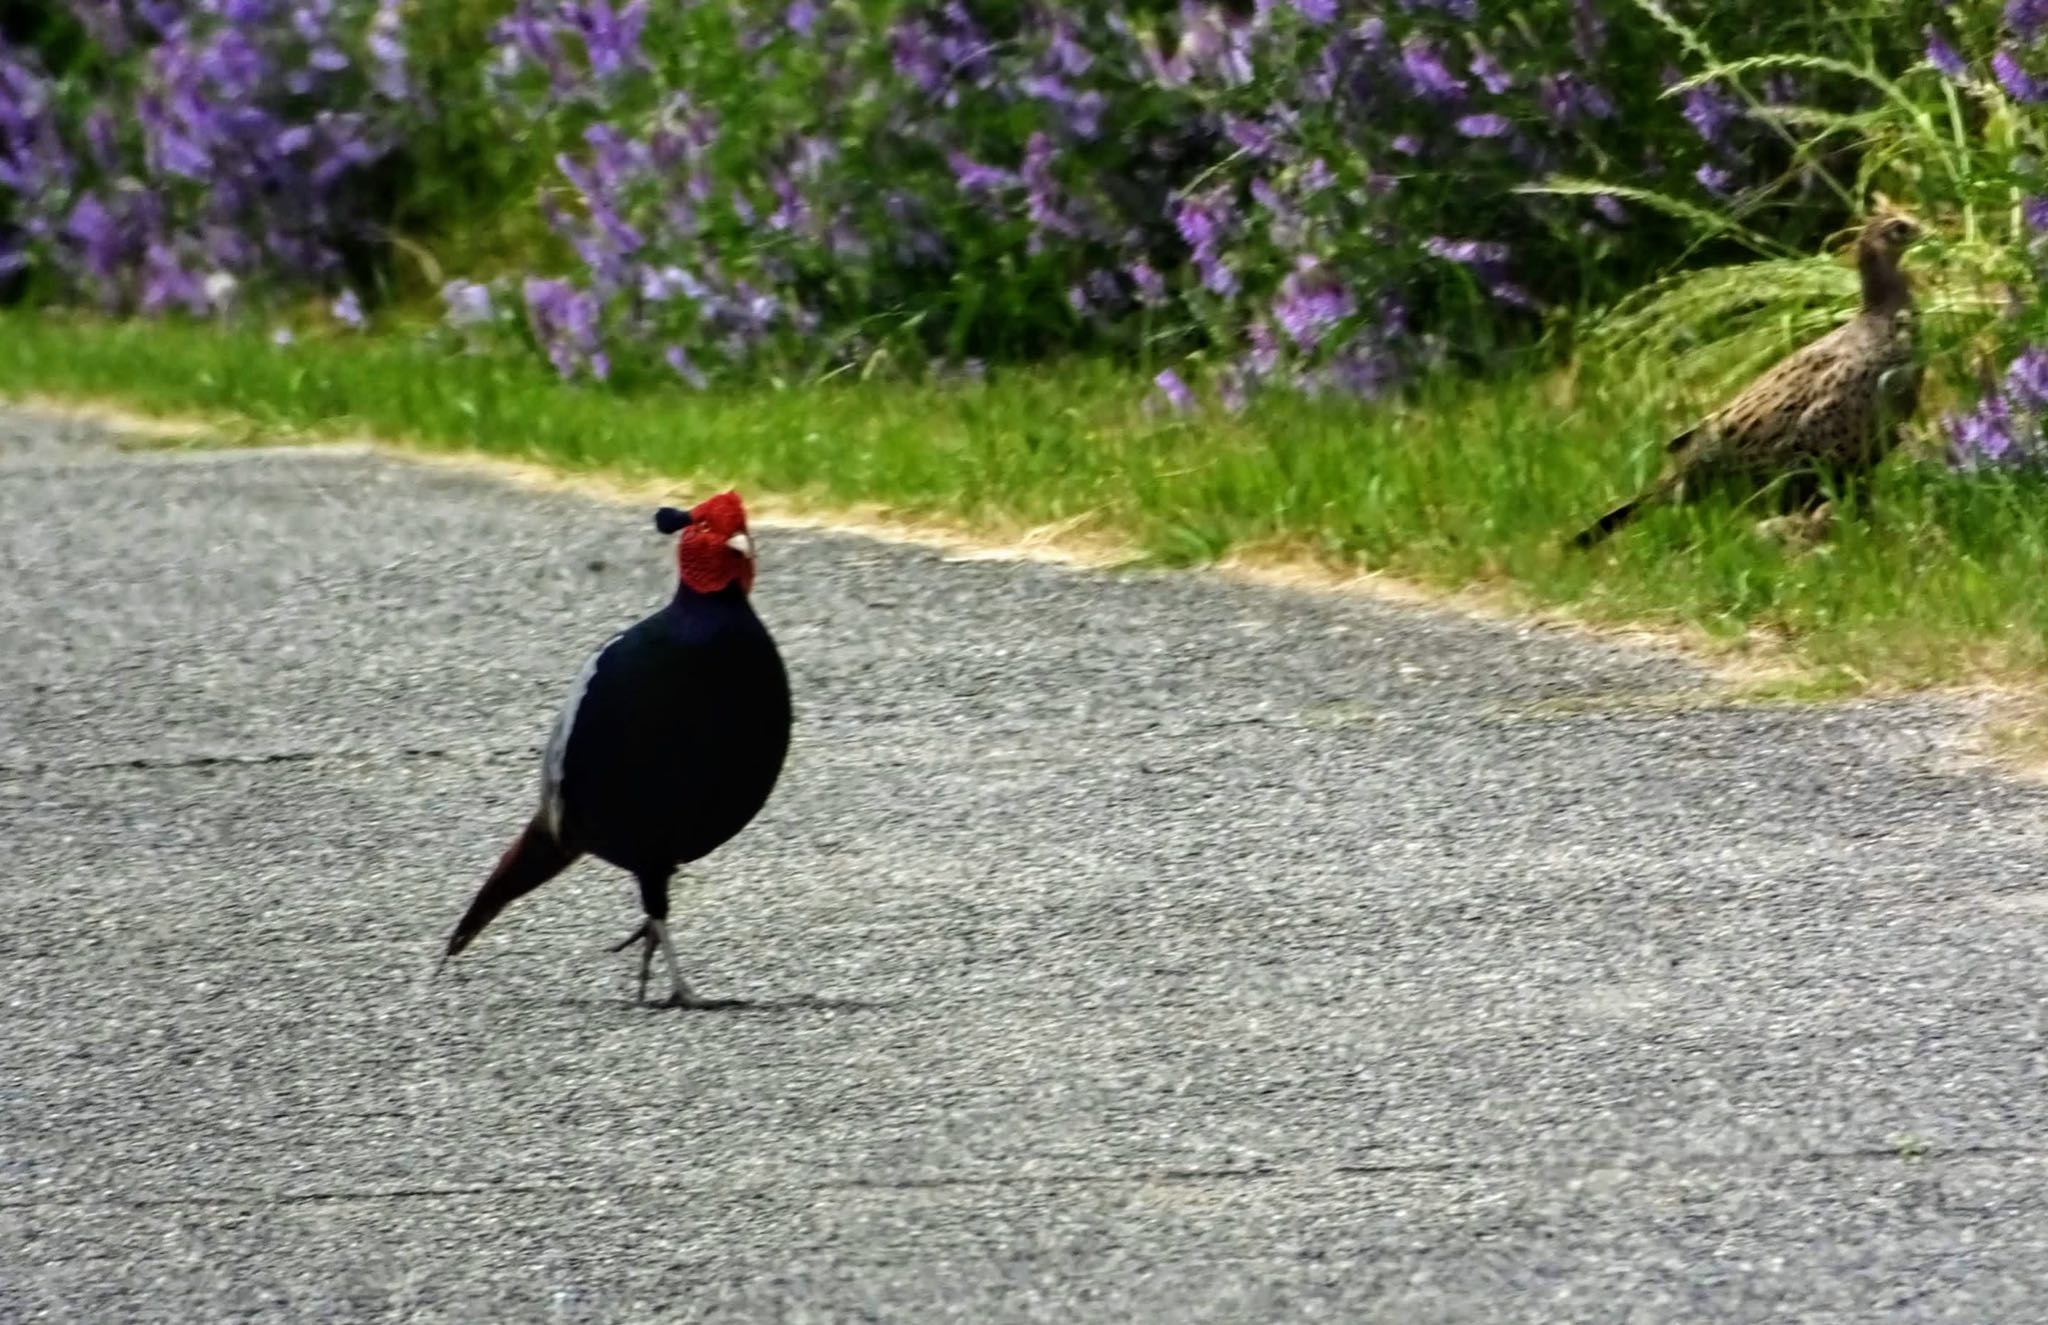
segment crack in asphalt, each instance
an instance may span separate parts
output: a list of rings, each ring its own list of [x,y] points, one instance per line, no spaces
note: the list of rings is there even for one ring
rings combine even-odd
[[[756,1184],[742,1191],[724,1187],[725,1195],[782,1193],[795,1188],[812,1192],[1041,1189],[1166,1185],[1297,1183],[1407,1175],[1450,1175],[1506,1172],[1564,1177],[1592,1173],[1652,1174],[1846,1163],[1874,1163],[1913,1166],[1981,1159],[2048,1160],[2048,1148],[1987,1145],[1917,1148],[1907,1146],[1822,1149],[1776,1154],[1755,1152],[1682,1154],[1636,1164],[1590,1156],[1573,1161],[1449,1160],[1340,1163],[1317,1167],[1271,1166],[1168,1168],[1118,1173],[1006,1173],[945,1175],[909,1178],[834,1178],[792,1183]],[[492,1196],[601,1196],[632,1192],[673,1194],[683,1190],[671,1181],[626,1181],[614,1183],[503,1183],[268,1193],[258,1191],[171,1197],[61,1196],[22,1201],[0,1200],[0,1211],[68,1208],[132,1209],[250,1207],[420,1201],[453,1201]]]

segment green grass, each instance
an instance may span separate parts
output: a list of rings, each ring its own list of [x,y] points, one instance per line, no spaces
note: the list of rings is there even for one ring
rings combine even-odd
[[[1814,670],[1803,692],[2040,677],[2048,666],[2048,485],[2026,480],[1960,478],[1901,456],[1880,475],[1870,522],[1844,521],[1822,550],[1791,553],[1753,537],[1750,516],[1712,506],[1653,515],[1590,555],[1561,550],[1558,540],[1626,492],[1655,462],[1658,441],[1684,413],[1684,402],[1652,398],[1639,375],[1600,382],[1544,374],[1482,384],[1442,382],[1401,407],[1273,398],[1246,415],[1166,416],[1147,406],[1146,384],[1127,371],[1091,362],[998,374],[984,384],[920,385],[880,381],[693,393],[674,388],[625,393],[558,384],[535,363],[453,354],[393,339],[308,340],[280,349],[258,333],[11,314],[0,319],[0,391],[116,402],[145,412],[235,414],[260,434],[311,429],[376,434],[429,450],[474,450],[580,470],[675,478],[682,492],[728,483],[827,505],[874,505],[1001,530],[1056,520],[1126,539],[1150,559],[1183,565],[1250,548],[1381,570],[1439,587],[1485,586],[1527,607],[1565,606],[1586,619],[1696,628],[1734,648],[1763,639]]]

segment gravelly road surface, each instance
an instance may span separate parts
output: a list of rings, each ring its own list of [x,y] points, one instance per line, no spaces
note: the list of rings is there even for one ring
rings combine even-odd
[[[765,527],[758,603],[788,656],[800,712],[791,766],[765,815],[678,894],[679,938],[699,992],[754,1001],[728,1013],[649,1012],[630,1001],[634,958],[602,951],[636,923],[630,883],[592,864],[515,906],[446,977],[428,979],[437,944],[532,802],[538,742],[586,651],[662,598],[670,563],[644,512],[346,452],[135,453],[84,427],[0,414],[0,1320],[1633,1321],[2034,1320],[2048,1307],[2046,795],[1958,761],[1959,712],[1925,701],[1784,712],[1673,703],[1703,685],[1687,664],[1558,634],[1178,574],[1106,576]]]

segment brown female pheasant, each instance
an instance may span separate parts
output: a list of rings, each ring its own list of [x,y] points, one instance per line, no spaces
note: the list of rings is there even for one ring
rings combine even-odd
[[[1572,540],[1575,547],[1592,547],[1627,522],[1645,506],[1664,499],[1683,504],[1718,486],[1753,492],[1781,479],[1782,510],[1809,509],[1821,499],[1824,478],[1866,474],[1887,456],[1897,442],[1899,427],[1917,408],[1921,373],[1914,354],[1913,300],[1899,263],[1904,250],[1922,234],[1914,219],[1882,207],[1862,229],[1856,247],[1862,294],[1860,310],[1849,322],[1779,361],[1728,404],[1667,444],[1669,455],[1661,475],[1643,493],[1614,508]]]

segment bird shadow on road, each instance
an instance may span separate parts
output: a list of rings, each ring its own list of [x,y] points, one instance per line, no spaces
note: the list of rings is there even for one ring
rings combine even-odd
[[[560,999],[559,1006],[575,1008],[606,1008],[654,1013],[772,1014],[811,1011],[828,1012],[882,1010],[892,1005],[887,1002],[803,994],[783,997],[760,999],[730,998],[704,998],[680,1007],[659,1002],[645,1003],[632,999],[586,997]]]

